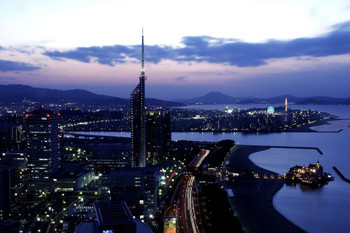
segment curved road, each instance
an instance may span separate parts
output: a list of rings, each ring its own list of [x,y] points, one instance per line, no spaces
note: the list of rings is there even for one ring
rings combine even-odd
[[[172,232],[183,233],[204,233],[199,204],[198,199],[198,191],[195,176],[191,175],[183,175],[182,179],[179,182],[176,187],[171,201],[172,205],[169,207],[165,213],[165,217],[166,221],[171,218],[176,218],[176,229],[172,228],[165,229],[164,233],[165,232],[174,233]],[[209,153],[209,150],[202,150],[190,163],[188,167],[193,167],[198,168]]]

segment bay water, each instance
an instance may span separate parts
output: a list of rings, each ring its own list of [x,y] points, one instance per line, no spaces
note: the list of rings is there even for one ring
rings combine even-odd
[[[293,186],[285,184],[274,197],[273,203],[276,210],[298,226],[308,232],[350,232],[350,184],[342,180],[331,167],[335,166],[340,170],[346,178],[350,178],[350,106],[342,105],[321,105],[301,106],[293,105],[292,109],[310,109],[333,114],[339,116],[339,120],[332,121],[328,124],[313,127],[311,128],[320,132],[291,132],[260,134],[227,133],[175,132],[172,133],[172,140],[215,141],[230,139],[240,144],[245,145],[312,147],[317,147],[323,152],[323,156],[315,150],[309,149],[296,149],[274,148],[252,154],[250,158],[256,165],[283,175],[294,165],[308,165],[319,161],[323,167],[325,172],[331,173],[334,177],[334,180],[319,188],[313,189],[302,188],[298,185]],[[212,110],[223,110],[227,108],[231,108],[246,109],[256,107],[264,108],[269,106],[261,105],[202,105],[186,106],[185,108]],[[100,132],[107,135],[130,137],[130,132]],[[336,131],[343,130],[338,133],[329,133],[329,131]],[[92,132],[89,134],[96,134],[96,132]]]

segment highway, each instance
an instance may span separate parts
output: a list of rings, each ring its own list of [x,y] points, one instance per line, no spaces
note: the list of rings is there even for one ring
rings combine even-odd
[[[200,209],[198,201],[198,193],[195,178],[195,176],[189,175],[184,175],[182,182],[182,187],[180,191],[180,195],[178,197],[176,201],[176,206],[177,228],[177,233],[203,233],[204,231],[202,226],[202,222],[200,213]]]
[[[211,150],[208,150],[202,149],[198,155],[190,162],[188,166],[189,168],[192,167],[198,168],[201,164],[205,158],[206,158],[210,151]]]
[[[182,178],[179,182],[176,187],[171,201],[172,205],[168,208],[164,215],[165,217],[165,221],[169,221],[169,219],[176,219],[176,230],[172,228],[165,229],[164,232],[190,233],[204,233],[204,230],[201,217],[199,201],[198,200],[198,191],[197,186],[196,179],[194,175],[187,174],[182,176]],[[198,168],[209,153],[209,150],[202,150],[190,163],[188,167]]]
[[[197,222],[197,215],[199,215],[198,218],[200,220],[199,209],[198,201],[196,197],[197,193],[195,187],[196,185],[194,176],[190,176],[190,177],[187,183],[185,198],[186,197],[185,203],[186,207],[187,219],[190,220],[190,226],[191,232],[196,233],[203,232],[199,230],[199,226],[200,222]]]

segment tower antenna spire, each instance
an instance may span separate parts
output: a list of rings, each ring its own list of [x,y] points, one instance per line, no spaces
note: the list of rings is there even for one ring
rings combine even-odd
[[[141,69],[141,74],[144,75],[144,39],[143,26],[142,29],[142,54]]]

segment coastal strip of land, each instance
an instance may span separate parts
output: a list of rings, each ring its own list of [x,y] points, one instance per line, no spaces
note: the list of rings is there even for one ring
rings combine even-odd
[[[331,121],[344,120],[348,120],[346,119],[333,118],[331,119],[326,119],[314,122],[315,123],[307,124],[298,127],[294,127],[287,129],[287,132],[299,132],[299,133],[303,132],[308,133],[308,132],[317,133],[339,133],[344,130],[343,129],[335,130],[315,130],[310,128],[313,127],[321,125],[330,124],[329,122]]]
[[[321,155],[323,155],[323,152],[317,147],[306,147],[290,146],[265,146],[263,147],[268,147],[268,149],[273,148],[278,148],[293,149],[308,149],[315,150]]]
[[[342,180],[348,183],[350,183],[350,179],[346,178],[334,165],[333,168],[333,169],[338,175]]]
[[[285,232],[289,233],[296,232],[306,232],[287,219],[276,210],[273,205],[273,198],[279,189],[280,190],[285,182],[283,179],[264,179],[260,178],[253,180],[247,180],[234,182],[228,181],[225,185],[226,189],[231,189],[233,193],[233,196],[229,198],[232,208],[241,222],[243,229],[247,232],[263,232],[276,233]],[[239,145],[231,153],[228,158],[227,169],[233,172],[250,171],[259,174],[264,174],[268,177],[278,177],[278,174],[256,166],[249,158],[249,155],[253,153],[265,150],[272,148],[268,146],[253,146]]]

